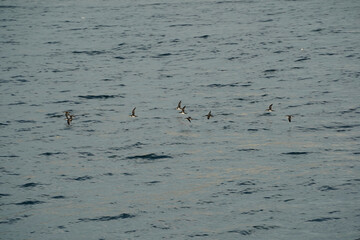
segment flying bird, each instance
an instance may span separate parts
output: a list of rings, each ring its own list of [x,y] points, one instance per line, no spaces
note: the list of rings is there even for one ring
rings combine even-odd
[[[190,122],[191,122],[192,118],[190,117],[185,118]]]
[[[290,123],[291,121],[293,116],[291,115],[287,115],[287,118]]]
[[[68,115],[67,118],[67,124],[70,125],[71,125],[72,119],[73,121],[73,115]]]
[[[274,111],[272,108],[273,104],[270,104],[267,110],[266,111],[270,112]]]
[[[208,118],[206,119],[209,119],[214,116],[210,113],[212,112],[210,110],[209,113],[206,115],[204,115]]]
[[[132,115],[131,113],[130,117],[138,117],[135,115],[135,111],[136,107],[132,110]]]
[[[65,113],[66,120],[68,117],[69,119],[70,113],[69,111],[68,111],[63,112]]]
[[[187,114],[185,111],[186,106],[185,106],[181,108],[181,112],[179,113],[183,114]]]
[[[181,110],[182,109],[181,106],[181,102],[180,100],[177,106],[176,110]]]

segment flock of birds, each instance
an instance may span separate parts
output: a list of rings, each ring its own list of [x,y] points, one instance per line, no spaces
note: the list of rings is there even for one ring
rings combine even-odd
[[[69,111],[65,111],[65,115],[67,122],[68,126],[69,124],[70,126],[73,119],[74,115],[71,115]],[[181,107],[181,105],[182,101],[179,101],[178,106],[177,104],[176,110],[181,110],[180,114],[187,114],[185,111],[186,106]],[[132,111],[131,115],[129,115],[129,116],[134,118],[138,116],[135,114],[136,107],[134,107]],[[267,110],[266,111],[271,112],[275,111],[272,108],[273,104],[270,104]],[[206,119],[209,119],[214,116],[210,113],[212,112],[210,110],[209,113],[204,116],[208,118]],[[293,116],[291,115],[286,115],[287,118],[289,122],[291,122]],[[193,120],[190,116],[186,118],[184,119],[187,119],[190,123],[192,119]]]

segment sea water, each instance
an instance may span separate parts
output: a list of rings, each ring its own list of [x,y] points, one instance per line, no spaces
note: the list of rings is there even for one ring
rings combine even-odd
[[[360,207],[360,120],[360,2],[356,0],[340,1],[333,0],[303,1],[269,0],[194,0],[190,1],[164,0],[85,0],[15,1],[5,0],[0,3],[1,62],[0,66],[1,106],[0,169],[1,239],[293,239],[359,239]],[[74,115],[71,125],[66,123],[65,110]],[[180,114],[176,107],[180,100],[187,115]],[[129,117],[135,106],[137,118]],[[273,103],[273,112],[265,111]],[[214,118],[205,118],[210,110]],[[292,123],[287,120],[287,115],[292,115]]]

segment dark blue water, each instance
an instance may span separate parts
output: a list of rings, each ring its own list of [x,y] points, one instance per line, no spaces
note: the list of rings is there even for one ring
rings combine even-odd
[[[77,1],[5,1],[0,2],[1,109],[0,166],[1,239],[328,239],[359,239],[360,207],[360,93],[360,2],[356,0],[342,1],[329,0],[310,1],[262,0],[246,1],[144,1],[87,0]],[[175,109],[180,99],[188,114],[183,116]],[[66,123],[64,111],[70,111],[74,118],[70,127]],[[135,106],[137,118],[128,117]],[[215,117],[208,120],[205,116],[210,110]],[[286,115],[293,115],[292,122],[288,122]],[[273,103],[273,112],[265,111]],[[191,123],[185,119],[189,115],[193,118]]]

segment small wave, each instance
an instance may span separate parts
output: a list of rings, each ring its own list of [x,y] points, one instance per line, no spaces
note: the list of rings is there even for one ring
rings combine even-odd
[[[37,183],[30,182],[32,183],[28,183],[21,185],[19,185],[19,187],[24,188],[32,188],[43,184]]]
[[[254,132],[258,131],[258,129],[246,129],[249,131]]]
[[[232,230],[227,232],[230,233],[235,233],[240,234],[246,236],[250,235],[255,231],[250,229],[248,230]]]
[[[92,153],[88,152],[78,152],[79,154],[85,156],[89,157],[92,156],[96,156]]]
[[[59,112],[55,112],[53,113],[49,113],[45,115],[49,118],[55,118],[66,117],[62,114],[57,113]]]
[[[1,156],[0,157],[3,158],[16,158],[20,156],[15,155],[3,155]]]
[[[337,188],[326,185],[319,187],[318,190],[323,191],[328,191],[337,190]]]
[[[89,180],[93,178],[93,177],[86,175],[85,176],[72,178],[68,178],[69,180],[82,181]]]
[[[75,71],[80,69],[78,68],[67,68],[63,69],[53,69],[52,72],[55,73],[70,72]]]
[[[123,172],[125,173],[121,173],[125,176],[132,176],[136,174],[131,173]]]
[[[102,28],[110,28],[115,26],[117,25],[97,25],[92,28],[95,30]]]
[[[7,5],[2,5],[4,6],[0,6],[0,8],[16,8],[19,6]]]
[[[193,26],[193,24],[174,24],[172,25],[168,26],[170,27],[184,27]]]
[[[279,226],[271,225],[270,226],[264,225],[256,225],[258,226],[254,226],[252,227],[258,230],[267,230],[279,228]]]
[[[83,218],[77,219],[81,222],[98,221],[110,221],[114,220],[123,219],[132,218],[136,216],[131,214],[126,213],[122,213],[122,214],[115,216],[105,216],[93,218]]]
[[[157,228],[162,230],[166,230],[170,229],[170,225],[163,220],[158,220],[158,221],[150,225],[154,228]]]
[[[55,101],[51,103],[57,104],[70,103],[73,101],[65,100],[61,100],[59,101]]]
[[[321,53],[318,55],[323,56],[328,56],[339,55],[336,53]]]
[[[149,153],[151,154],[140,155],[130,156],[125,159],[137,159],[154,160],[169,158],[172,158],[172,156],[166,155],[158,155],[154,153]]]
[[[19,203],[15,203],[15,205],[33,205],[45,203],[46,202],[34,200],[33,201],[29,200],[28,201],[24,201]]]
[[[323,218],[318,218],[305,221],[308,222],[322,222],[326,221],[335,220],[341,219],[342,218],[334,217],[321,217]]]
[[[259,151],[259,149],[247,148],[249,149],[239,149],[236,151],[243,151],[248,152],[255,151]]]
[[[214,88],[231,87],[235,87],[239,85],[239,83],[231,83],[229,84],[210,84],[205,87],[209,87]]]
[[[32,120],[16,120],[16,122],[21,123],[36,123],[36,121]]]
[[[341,114],[345,114],[354,112],[360,108],[358,107],[353,107],[355,108],[350,108],[346,110],[342,111],[340,111]]]
[[[50,197],[53,199],[65,199],[66,197],[61,195],[57,195],[57,196]]]
[[[226,59],[230,61],[236,60],[241,58],[239,57],[230,57]]]
[[[122,95],[80,95],[77,97],[85,99],[104,99],[115,98],[119,97],[124,98]]]
[[[318,104],[323,105],[327,105],[331,102],[325,101],[310,101],[310,102],[303,104],[306,105],[317,105]]]
[[[227,232],[230,233],[235,233],[240,234],[246,236],[253,234],[255,231],[260,230],[270,230],[278,228],[280,228],[279,226],[273,225],[256,225],[249,228],[250,229],[242,230],[232,230]]]
[[[4,194],[0,193],[0,198],[8,196],[11,196],[11,194]]]
[[[279,70],[275,69],[268,69],[263,71],[265,73],[273,73]]]
[[[84,54],[92,56],[93,55],[97,55],[106,53],[106,51],[74,51],[71,53],[76,54]]]
[[[31,128],[23,128],[16,130],[16,132],[20,132],[31,131]]]
[[[304,155],[312,153],[310,152],[285,152],[287,153],[283,153],[281,154],[288,155]]]
[[[70,31],[81,31],[89,29],[86,27],[82,28],[72,28],[68,30]]]
[[[254,189],[256,190],[249,188],[247,188],[241,191],[238,192],[241,194],[247,194],[245,195],[252,194],[258,192],[258,190]]]
[[[151,181],[149,182],[145,182],[146,185],[153,185],[159,183],[161,183],[161,181]]]
[[[265,116],[272,116],[273,114],[269,112],[265,112],[261,114],[259,114],[260,117]]]
[[[64,152],[45,152],[38,155],[43,156],[49,156],[56,155],[67,154]]]
[[[127,149],[138,148],[142,148],[142,146],[148,145],[140,142],[136,142],[136,143],[124,146],[125,147],[115,147],[109,148],[109,150],[114,151],[118,151]]]
[[[302,127],[300,126],[297,128],[303,132],[311,132],[320,131],[323,129],[308,127]]]
[[[62,42],[59,41],[50,41],[48,42],[44,43],[46,44],[58,44]]]
[[[19,221],[23,218],[26,218],[30,216],[31,215],[22,215],[24,216],[9,219],[2,221],[0,221],[0,224],[11,224],[15,223]]]
[[[308,57],[303,57],[301,58],[300,58],[296,60],[295,61],[295,62],[299,62],[309,60],[312,58]]]
[[[257,213],[265,211],[262,209],[258,209],[260,210],[252,210],[244,212],[240,213],[242,214],[247,215],[253,215]]]
[[[159,54],[155,56],[152,57],[154,58],[160,58],[170,56],[173,54],[169,53],[162,53],[164,54]]]
[[[324,128],[329,129],[333,129],[337,131],[338,132],[350,131],[353,128],[359,127],[360,125],[360,124],[354,124],[352,125],[347,125],[331,126],[327,126],[323,125]]]
[[[294,66],[296,67],[292,67],[291,69],[295,69],[296,70],[300,69],[304,69],[304,67]],[[283,81],[285,80],[280,80]]]
[[[238,183],[235,185],[241,186],[256,185],[254,182],[250,181],[245,181],[243,182]]]
[[[193,38],[199,38],[206,39],[210,36],[208,35],[202,35],[200,36],[196,36]]]
[[[257,22],[265,22],[263,23],[268,22],[272,22],[274,20],[272,19],[263,19],[265,20],[260,20]]]
[[[311,32],[320,32],[326,29],[324,28],[319,28],[311,30]]]

